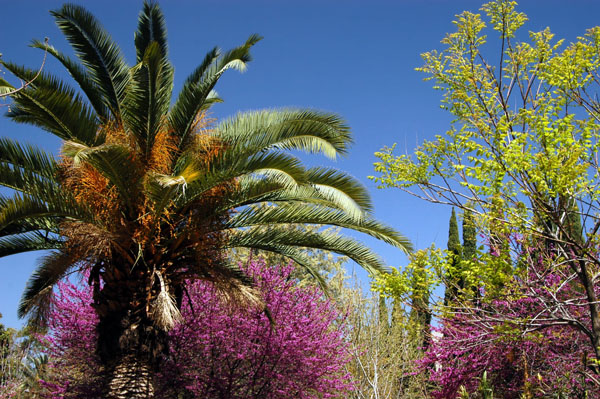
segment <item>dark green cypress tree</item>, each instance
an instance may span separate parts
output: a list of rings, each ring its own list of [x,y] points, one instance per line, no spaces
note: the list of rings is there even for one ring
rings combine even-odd
[[[448,250],[456,255],[460,256],[461,252],[461,248],[460,241],[458,226],[456,215],[454,208],[452,210],[451,217],[449,223],[449,233],[447,247]]]
[[[465,210],[463,218],[462,227],[463,238],[462,255],[462,259],[469,261],[473,260],[475,258],[477,249],[477,234],[472,211],[468,210]]]
[[[462,230],[463,237],[462,256],[461,262],[470,262],[474,261],[477,255],[477,232],[475,224],[473,212],[466,209],[463,215]],[[470,287],[475,299],[479,296],[478,283]],[[463,282],[462,288],[467,288]],[[466,268],[466,264],[462,269]]]
[[[455,211],[453,207],[449,225],[449,233],[447,247],[450,259],[448,260],[449,268],[446,278],[446,288],[444,300],[444,305],[448,305],[450,301],[457,297],[458,291],[461,283],[460,272],[458,274],[461,257],[462,247],[461,249],[457,220]]]

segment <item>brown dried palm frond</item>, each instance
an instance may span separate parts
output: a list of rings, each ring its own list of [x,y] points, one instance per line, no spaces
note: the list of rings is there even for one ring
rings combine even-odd
[[[215,122],[216,122],[216,118],[211,118],[206,111],[202,111],[197,114],[190,130],[190,134],[188,135],[188,139],[184,146],[179,148],[189,148],[190,145],[193,149],[202,148],[197,145],[201,144],[204,137],[209,137]]]
[[[153,301],[151,307],[151,316],[156,326],[166,331],[170,331],[176,324],[182,320],[182,317],[173,297],[169,291],[169,287],[165,281],[161,272],[156,270],[155,274],[158,278],[160,291]]]
[[[20,302],[18,311],[21,318],[27,314],[31,326],[35,328],[41,328],[46,326],[49,314],[52,308],[52,301],[54,294],[53,288],[56,283],[67,276],[71,271],[85,269],[85,264],[71,254],[64,250],[55,250],[45,255],[38,259],[38,265],[28,282]]]
[[[228,306],[233,310],[241,308],[264,309],[266,305],[262,294],[258,288],[246,285],[238,281],[232,281],[222,284],[216,283],[213,281],[215,292],[222,302]]]
[[[118,234],[103,229],[93,224],[78,222],[63,222],[60,226],[60,234],[66,238],[64,251],[68,253],[73,259],[100,259],[112,257],[113,253],[122,251],[123,246],[129,239],[125,234]]]
[[[215,288],[217,294],[225,304],[234,307],[250,307],[260,309],[264,308],[264,299],[260,291],[255,285],[254,280],[238,265],[230,263],[222,252],[218,252],[213,255],[217,257],[208,260],[206,254],[198,254],[196,260],[194,270],[191,270],[191,275],[208,282]]]

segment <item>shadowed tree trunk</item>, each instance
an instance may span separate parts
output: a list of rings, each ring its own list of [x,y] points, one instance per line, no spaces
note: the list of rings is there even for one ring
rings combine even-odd
[[[107,398],[112,399],[131,399],[154,398],[153,370],[147,359],[139,358],[134,355],[125,355],[119,359],[111,374],[108,384],[108,391]]]
[[[101,272],[104,285],[101,289],[96,288],[94,294],[94,306],[99,317],[97,353],[107,369],[107,377],[106,396],[111,399],[132,398],[154,398],[154,384],[153,377],[162,356],[168,349],[168,336],[165,330],[158,327],[152,318],[149,298],[155,290],[149,289],[149,273],[141,271],[141,267],[136,267],[130,272],[124,268],[114,268],[122,272]]]

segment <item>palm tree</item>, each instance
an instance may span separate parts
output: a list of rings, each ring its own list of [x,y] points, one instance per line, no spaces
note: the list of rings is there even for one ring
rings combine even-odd
[[[207,110],[219,100],[212,88],[227,69],[243,70],[250,59],[249,49],[261,39],[254,34],[242,45],[224,53],[214,47],[186,80],[176,100],[172,104],[173,68],[168,60],[165,24],[158,5],[145,3],[135,35],[136,65],[128,67],[121,53],[99,22],[81,6],[67,5],[50,13],[76,53],[79,62],[42,42],[33,41],[33,47],[44,49],[61,63],[77,83],[79,91],[44,71],[32,81],[37,72],[6,61],[2,65],[17,77],[32,84],[12,95],[13,104],[7,116],[16,122],[36,125],[64,140],[58,160],[36,147],[0,138],[0,185],[14,189],[14,195],[0,197],[0,257],[39,249],[50,250],[30,278],[20,304],[19,314],[42,324],[55,283],[73,273],[86,273],[94,290],[94,308],[99,317],[97,350],[107,372],[107,398],[153,397],[152,375],[167,347],[167,334],[177,320],[187,280],[203,279],[213,282],[231,298],[254,298],[252,284],[238,265],[227,263],[226,251],[235,248],[253,248],[286,256],[308,270],[317,280],[322,278],[302,248],[324,249],[350,257],[372,274],[386,269],[376,254],[356,240],[332,232],[289,229],[288,225],[309,224],[331,225],[366,233],[408,252],[410,244],[401,234],[371,218],[369,195],[360,183],[341,171],[320,167],[305,168],[288,150],[319,153],[332,158],[345,154],[352,139],[348,126],[336,115],[310,110],[285,109],[241,113],[217,124],[207,117]],[[5,80],[0,85],[11,88]]]

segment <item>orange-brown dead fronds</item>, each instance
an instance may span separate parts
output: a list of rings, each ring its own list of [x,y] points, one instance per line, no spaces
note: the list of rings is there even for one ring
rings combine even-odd
[[[212,160],[218,155],[223,147],[223,143],[213,136],[211,134],[212,127],[216,119],[208,117],[208,115],[204,110],[197,115],[192,128],[192,140],[191,145],[193,150],[196,155],[198,160],[202,162],[206,166],[208,166]]]
[[[219,139],[209,135],[198,135],[194,137],[194,141],[193,148],[198,160],[199,160],[203,167],[208,168],[213,160],[217,158],[221,154],[225,148],[225,144]]]
[[[155,138],[149,159],[148,160],[147,172],[152,172],[164,174],[167,174],[171,172],[171,168],[174,160],[173,158],[177,151],[177,139],[170,130],[164,129],[159,132]]]
[[[106,124],[101,128],[106,137],[105,142],[107,144],[116,144],[125,146],[132,149],[134,154],[137,150],[137,144],[134,137],[126,133],[121,125],[112,123],[110,124]]]
[[[196,136],[199,135],[205,135],[209,134],[213,125],[216,120],[216,118],[209,117],[207,111],[200,111],[197,115],[192,125],[191,129],[192,135]]]
[[[242,308],[251,308],[256,310],[265,309],[265,304],[264,297],[258,288],[252,287],[244,284],[239,280],[230,277],[227,281],[223,280],[219,282],[212,282],[217,295],[222,302],[224,304],[228,307],[230,312],[234,312]]]
[[[110,186],[108,179],[90,165],[84,163],[77,166],[68,158],[63,158],[61,162],[62,178],[62,182],[63,186],[73,193],[76,200],[84,206],[91,208],[98,217],[108,226],[117,222],[119,218],[119,201],[118,194],[115,187]]]
[[[157,215],[152,211],[153,203],[147,198],[145,198],[144,203],[139,209],[138,212],[139,216],[134,225],[132,235],[134,242],[141,244],[143,248],[149,243],[156,246],[160,244],[157,240],[159,240],[163,237],[161,223],[164,222],[164,218],[169,216],[165,211],[162,215]]]

